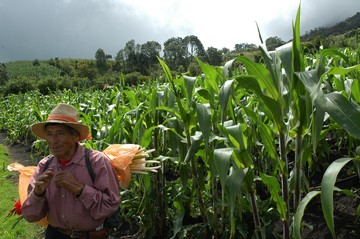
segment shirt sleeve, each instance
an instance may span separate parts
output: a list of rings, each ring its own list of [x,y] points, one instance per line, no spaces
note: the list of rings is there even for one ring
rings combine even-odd
[[[26,200],[24,202],[22,206],[22,214],[25,220],[29,222],[35,222],[40,220],[47,215],[47,205],[46,200],[44,196],[40,197],[35,194],[34,191],[35,184],[35,180],[42,170],[41,170],[44,166],[43,161],[45,160],[41,160],[39,164],[36,171],[35,172],[32,176],[28,187],[28,196]]]
[[[95,219],[104,219],[114,213],[118,209],[120,202],[119,186],[116,175],[113,169],[109,160],[103,153],[93,150],[90,155],[91,161],[91,165],[94,171],[95,175],[94,186],[85,185],[85,186],[81,194],[78,198],[83,204],[86,209],[90,211],[90,215]]]

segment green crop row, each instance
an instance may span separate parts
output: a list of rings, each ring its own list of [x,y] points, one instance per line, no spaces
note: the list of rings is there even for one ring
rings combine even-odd
[[[39,65],[34,65],[33,62],[29,61],[18,61],[14,62],[11,62],[5,63],[7,70],[9,79],[15,79],[21,77],[26,77],[41,78],[49,76],[51,77],[55,77],[60,76],[60,71],[57,67],[50,65],[46,62],[40,62]]]

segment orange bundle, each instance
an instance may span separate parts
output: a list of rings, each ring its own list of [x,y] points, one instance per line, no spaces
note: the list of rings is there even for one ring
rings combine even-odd
[[[146,164],[151,163],[159,164],[159,161],[151,160],[145,160],[153,150],[145,151],[145,149],[138,145],[134,144],[114,144],[111,145],[103,151],[109,158],[113,167],[118,177],[119,185],[122,189],[126,189],[130,183],[131,177],[130,178],[131,173],[135,173],[146,174],[148,171],[153,172],[157,172],[157,169],[161,167],[159,165],[150,167],[147,167]]]
[[[13,163],[9,165],[8,165],[7,169],[10,171],[17,171],[20,173],[18,186],[20,201],[20,202],[22,206],[24,202],[27,197],[28,193],[27,194],[27,189],[30,182],[31,177],[35,171],[36,170],[36,166],[25,166],[21,164],[17,163]],[[41,226],[47,226],[48,224],[46,217],[45,217],[40,220],[41,221],[35,222]]]

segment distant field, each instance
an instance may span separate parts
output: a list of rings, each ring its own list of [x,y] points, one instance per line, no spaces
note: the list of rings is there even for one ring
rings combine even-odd
[[[43,61],[39,61],[41,65],[35,66],[33,65],[33,61],[18,61],[14,62],[11,62],[5,63],[10,80],[11,78],[28,77],[32,77],[36,78],[48,76],[52,77],[56,77],[60,75],[60,69],[54,66],[48,64],[47,62]]]

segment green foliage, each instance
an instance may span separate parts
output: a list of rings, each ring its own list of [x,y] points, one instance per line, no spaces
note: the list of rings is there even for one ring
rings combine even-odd
[[[37,82],[37,88],[39,91],[41,93],[46,95],[57,90],[58,79],[57,78],[53,78],[47,77],[42,79]]]
[[[266,45],[269,51],[273,51],[274,50],[278,47],[284,45],[285,43],[281,38],[274,36],[276,37],[270,37],[267,39],[266,40]]]
[[[142,74],[138,72],[134,72],[124,75],[125,83],[128,86],[136,86],[140,84],[148,83],[149,81],[148,77],[140,75]]]
[[[40,64],[39,60],[35,59],[33,62],[33,66],[37,67],[41,65]]]
[[[105,53],[102,49],[98,49],[95,54],[96,63],[96,67],[101,71],[105,71],[107,70],[107,66],[106,62],[107,58]]]
[[[0,86],[3,86],[8,80],[8,75],[6,65],[4,63],[0,63]]]
[[[32,61],[17,61],[15,62],[9,62],[5,63],[6,68],[7,68],[9,79],[13,79],[21,77],[38,78],[44,77],[48,76],[55,77],[60,75],[60,70],[54,66],[50,65],[45,62],[41,64],[38,66],[34,66]]]
[[[88,62],[84,61],[86,62],[79,62],[77,65],[77,76],[81,78],[87,78],[91,81],[95,79],[98,75],[98,71],[95,64],[93,62],[89,61]]]
[[[18,78],[12,79],[6,82],[6,83],[2,89],[2,93],[5,95],[16,94],[29,92],[35,89],[35,80],[30,78],[24,77],[20,77]]]
[[[189,64],[188,70],[189,76],[193,76],[193,77],[197,76],[201,74],[201,69],[197,63],[193,62]]]

